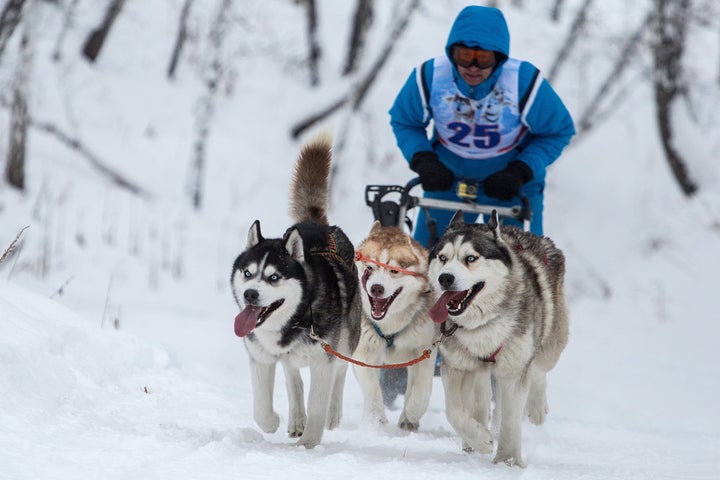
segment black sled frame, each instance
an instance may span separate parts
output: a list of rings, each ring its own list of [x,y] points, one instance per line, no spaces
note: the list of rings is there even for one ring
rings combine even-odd
[[[460,211],[484,215],[491,215],[494,209],[500,217],[511,218],[522,222],[524,231],[529,231],[531,216],[530,204],[526,197],[520,197],[520,203],[509,207],[480,204],[470,199],[462,201],[453,201],[427,198],[411,195],[410,191],[416,186],[420,184],[420,179],[417,177],[412,179],[405,185],[366,185],[365,196],[366,203],[372,210],[374,218],[384,226],[396,226],[402,229],[406,226],[412,234],[412,223],[406,214],[412,209],[418,207],[425,207],[453,211]]]

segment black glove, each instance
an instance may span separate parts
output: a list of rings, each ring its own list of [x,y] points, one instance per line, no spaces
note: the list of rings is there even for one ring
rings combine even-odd
[[[414,154],[410,162],[410,169],[418,173],[422,187],[426,191],[441,191],[450,189],[454,181],[454,175],[447,167],[440,162],[436,153],[429,151],[422,151]]]
[[[487,196],[503,200],[510,200],[517,196],[520,189],[523,185],[533,179],[533,173],[529,166],[520,160],[513,160],[505,168],[487,177],[482,184],[485,192]]]

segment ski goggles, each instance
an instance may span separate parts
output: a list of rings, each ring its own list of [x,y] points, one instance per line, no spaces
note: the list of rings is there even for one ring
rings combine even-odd
[[[481,69],[488,69],[493,67],[496,65],[495,52],[477,48],[473,48],[462,45],[454,45],[451,50],[451,56],[453,63],[460,67],[467,68],[474,66]]]

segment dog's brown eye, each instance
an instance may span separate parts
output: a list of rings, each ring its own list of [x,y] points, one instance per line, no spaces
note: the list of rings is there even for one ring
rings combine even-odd
[[[396,274],[400,272],[397,270],[390,270],[391,275],[392,274]]]
[[[375,269],[372,266],[368,265],[365,267],[366,271],[371,272]]]

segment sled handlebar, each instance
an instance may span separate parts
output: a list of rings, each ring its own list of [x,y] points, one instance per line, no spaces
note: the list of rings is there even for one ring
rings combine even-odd
[[[529,200],[524,196],[518,196],[519,203],[511,206],[502,206],[482,204],[470,199],[459,201],[436,199],[411,195],[410,191],[420,184],[420,177],[414,177],[404,185],[367,185],[365,193],[366,204],[372,208],[375,219],[379,220],[384,227],[390,225],[402,227],[407,210],[418,207],[429,207],[444,210],[455,211],[459,210],[470,213],[490,215],[494,209],[499,216],[513,219],[523,222],[528,230],[531,217],[531,211]],[[399,195],[399,200],[386,200],[387,196],[396,196]]]

